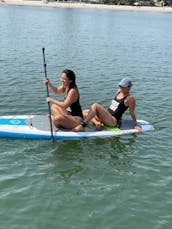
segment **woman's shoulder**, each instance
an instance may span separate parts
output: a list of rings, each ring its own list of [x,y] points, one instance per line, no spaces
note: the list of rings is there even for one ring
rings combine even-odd
[[[134,96],[129,94],[126,99],[125,102],[129,105],[134,105],[135,104],[135,100]]]
[[[75,87],[69,89],[67,94],[74,95],[79,94],[78,91],[79,90]]]
[[[126,97],[126,100],[133,101],[135,100],[134,96],[130,94]]]
[[[135,99],[133,95],[129,94],[127,97],[127,98],[132,100]]]

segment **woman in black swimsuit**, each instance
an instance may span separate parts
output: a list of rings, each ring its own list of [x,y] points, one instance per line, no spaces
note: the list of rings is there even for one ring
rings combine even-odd
[[[48,97],[46,98],[46,102],[51,102],[52,104],[51,108],[52,112],[52,119],[55,126],[61,126],[65,128],[73,128],[77,126],[81,121],[83,117],[79,99],[79,94],[77,86],[75,81],[76,79],[75,73],[72,70],[66,69],[62,71],[61,76],[61,85],[57,87],[52,84],[48,78],[44,78],[44,83],[49,85],[48,86],[52,92],[56,94],[64,93],[64,101],[59,101],[59,100]]]
[[[119,88],[116,95],[108,109],[106,109],[101,105],[98,103],[94,103],[89,110],[84,111],[84,114],[85,120],[80,123],[76,128],[74,128],[76,131],[83,130],[86,126],[88,122],[92,120],[98,127],[102,124],[103,124],[114,127],[115,125],[116,127],[118,123],[122,117],[123,114],[128,108],[133,121],[136,130],[140,131],[141,129],[137,124],[135,112],[134,113],[135,107],[135,99],[130,93],[130,89],[132,85],[132,81],[126,78],[125,78],[121,80],[119,84]]]

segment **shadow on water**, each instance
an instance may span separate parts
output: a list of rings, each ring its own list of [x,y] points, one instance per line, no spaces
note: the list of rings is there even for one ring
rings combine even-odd
[[[84,174],[92,173],[91,177],[97,174],[99,177],[102,173],[125,174],[130,174],[130,155],[133,151],[133,145],[136,139],[136,135],[134,134],[132,135],[124,136],[112,138],[102,139],[93,139],[71,140],[57,141],[53,147],[44,144],[40,147],[39,151],[49,151],[53,157],[47,157],[47,160],[43,159],[44,163],[48,163],[50,167],[50,173],[54,173],[58,180],[64,182],[70,182],[73,177],[77,176],[81,176]]]
[[[94,139],[68,140],[56,141],[54,145],[49,141],[25,139],[9,139],[5,138],[1,140],[3,147],[1,150],[1,156],[4,155],[5,160],[11,160],[16,162],[16,166],[19,166],[21,170],[23,169],[28,175],[30,174],[34,175],[43,174],[49,177],[53,177],[59,181],[57,182],[63,182],[68,183],[77,178],[77,183],[82,177],[94,179],[93,176],[99,177],[106,173],[113,175],[131,174],[131,156],[134,149],[134,144],[137,136],[133,134],[114,138],[98,139]],[[5,153],[9,151],[9,156]]]

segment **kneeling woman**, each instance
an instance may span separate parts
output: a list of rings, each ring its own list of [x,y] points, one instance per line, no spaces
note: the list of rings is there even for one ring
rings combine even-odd
[[[55,99],[48,97],[46,98],[46,102],[48,102],[52,103],[51,109],[52,111],[52,120],[55,126],[59,127],[60,126],[64,127],[65,128],[71,128],[71,129],[77,126],[81,121],[83,117],[82,112],[82,111],[79,100],[79,94],[77,86],[75,81],[76,79],[75,73],[72,70],[66,69],[62,71],[61,76],[61,85],[57,87],[52,84],[48,78],[45,78],[44,83],[49,85],[48,86],[52,92],[56,94],[64,93],[64,101],[59,101]]]

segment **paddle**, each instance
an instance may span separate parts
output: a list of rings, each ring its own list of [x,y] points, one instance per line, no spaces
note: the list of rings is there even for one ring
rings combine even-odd
[[[51,140],[53,144],[54,142],[53,129],[52,125],[51,110],[50,106],[50,102],[48,102],[49,117],[50,123],[51,136]],[[46,62],[45,59],[45,48],[42,48],[43,56],[43,62],[44,66],[45,78],[47,78]],[[47,97],[49,97],[48,83],[47,85],[46,83],[46,87]]]

